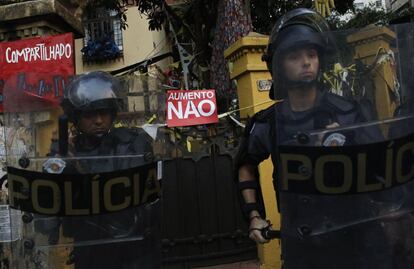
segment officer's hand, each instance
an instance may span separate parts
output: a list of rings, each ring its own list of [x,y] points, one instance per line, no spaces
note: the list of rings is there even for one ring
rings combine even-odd
[[[68,142],[68,156],[70,157],[74,157],[75,149],[75,139],[76,139],[72,132],[69,133]]]
[[[249,238],[256,242],[262,244],[267,243],[271,240],[263,238],[262,233],[261,235],[261,230],[270,226],[269,222],[259,217],[252,217],[250,221],[249,234]]]
[[[325,134],[327,132],[323,132],[323,133],[317,135],[317,139],[315,143],[315,146],[322,146],[324,142]],[[325,126],[325,129],[332,129],[340,127],[339,123],[335,122],[334,122],[330,124]]]
[[[340,123],[334,122],[330,124],[325,127],[326,129],[330,129],[337,128],[341,125],[338,124]]]

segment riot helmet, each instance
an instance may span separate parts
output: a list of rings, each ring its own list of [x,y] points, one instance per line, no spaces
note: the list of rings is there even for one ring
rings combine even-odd
[[[290,11],[279,19],[276,23],[270,35],[266,52],[262,59],[266,62],[268,68],[272,75],[273,81],[273,86],[269,93],[270,99],[280,98],[284,98],[287,93],[283,91],[283,85],[305,86],[316,82],[315,80],[309,81],[289,81],[284,74],[281,61],[285,54],[296,49],[305,48],[313,48],[317,51],[319,59],[319,71],[324,68],[326,54],[330,45],[326,34],[329,30],[329,26],[323,17],[315,11],[303,8]]]
[[[95,71],[81,75],[71,82],[66,88],[64,92],[64,97],[62,101],[62,106],[66,115],[67,115],[68,119],[76,125],[82,113],[100,110],[106,110],[110,112],[113,120],[115,118],[119,108],[120,101],[119,96],[119,92],[121,88],[120,82],[109,74],[101,71]]]

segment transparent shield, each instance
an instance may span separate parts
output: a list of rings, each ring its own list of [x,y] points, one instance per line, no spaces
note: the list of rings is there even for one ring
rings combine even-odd
[[[9,194],[9,201],[12,214],[20,216],[11,220],[11,231],[21,236],[12,243],[12,268],[65,268],[70,265],[79,268],[160,268],[160,191],[162,175],[161,153],[156,145],[163,141],[162,132],[157,132],[159,126],[163,125],[162,119],[154,119],[148,124],[143,111],[131,111],[121,108],[109,131],[95,136],[88,136],[75,125],[67,120],[57,102],[50,102],[28,90],[16,91],[14,77],[5,83],[4,102],[5,139]],[[124,84],[124,93],[117,97],[128,101],[129,85]],[[130,117],[134,120],[132,124],[128,124]],[[42,74],[29,74],[36,77]]]
[[[311,66],[317,64],[307,47],[285,55],[283,62],[291,70],[287,76],[292,80],[280,86],[287,89],[288,97],[276,106],[276,144],[273,149],[278,157],[276,174],[282,220],[282,249],[286,268],[308,268],[309,264],[317,268],[331,268],[332,264],[337,268],[410,268],[414,261],[414,217],[414,176],[412,164],[414,149],[414,104],[411,98],[413,93],[412,68],[414,34],[410,23],[391,27],[372,27],[343,32],[332,32],[331,36],[335,38],[342,63],[321,51],[316,52],[319,57],[328,57],[327,65],[321,65],[315,81],[305,80],[313,72]],[[305,60],[298,64],[293,62],[301,57]],[[302,259],[296,259],[299,252]],[[295,85],[292,81],[300,81]]]

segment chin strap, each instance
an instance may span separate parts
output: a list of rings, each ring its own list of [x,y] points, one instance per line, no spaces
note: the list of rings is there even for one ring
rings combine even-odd
[[[83,133],[78,130],[76,137],[77,145],[81,147],[84,150],[92,150],[94,149],[101,144],[103,137],[109,133],[109,132],[100,136],[96,135],[88,135],[84,133]]]
[[[312,79],[314,80],[306,81],[298,81],[286,80],[285,83],[286,88],[296,88],[303,89],[311,87],[317,85],[318,79]]]

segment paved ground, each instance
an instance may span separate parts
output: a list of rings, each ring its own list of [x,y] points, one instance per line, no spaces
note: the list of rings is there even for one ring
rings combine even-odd
[[[259,263],[258,261],[247,261],[243,262],[240,262],[236,263],[219,265],[215,266],[201,267],[193,268],[196,269],[258,269],[260,268]]]

